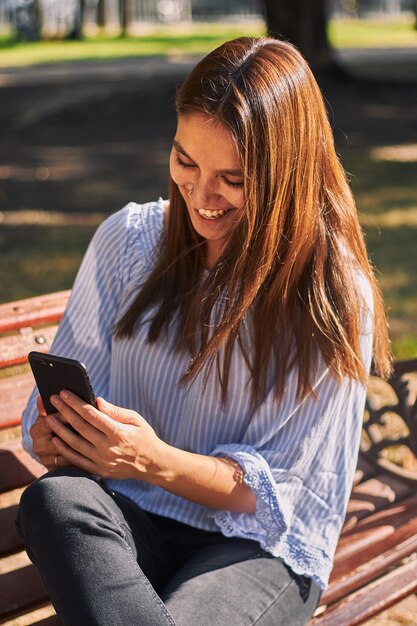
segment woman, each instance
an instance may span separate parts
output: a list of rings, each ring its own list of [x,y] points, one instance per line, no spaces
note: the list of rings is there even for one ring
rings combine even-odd
[[[304,59],[290,44],[271,39],[241,38],[223,45],[197,64],[177,94],[178,125],[170,158],[170,199],[144,205],[131,204],[105,221],[93,237],[51,352],[79,359],[86,363],[98,400],[97,410],[65,391],[51,399],[58,413],[47,417],[34,392],[24,415],[24,446],[51,471],[27,489],[22,499],[18,522],[31,557],[41,571],[53,603],[64,624],[177,625],[223,624],[246,625],[296,625],[308,622],[327,583],[351,487],[357,454],[371,353],[381,374],[389,372],[388,341],[382,303],[368,260],[351,193],[336,154],[320,91]],[[79,436],[64,425],[69,421]]]

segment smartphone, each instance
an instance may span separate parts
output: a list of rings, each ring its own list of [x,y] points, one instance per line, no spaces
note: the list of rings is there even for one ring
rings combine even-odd
[[[96,407],[95,397],[85,365],[77,360],[71,359],[50,354],[45,354],[33,351],[28,354],[28,359],[42,400],[47,414],[56,413],[57,409],[50,403],[50,397],[65,389],[74,393],[86,402]]]

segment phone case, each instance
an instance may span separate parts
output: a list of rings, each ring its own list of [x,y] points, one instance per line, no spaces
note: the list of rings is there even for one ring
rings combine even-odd
[[[39,392],[45,407],[47,414],[55,413],[56,409],[50,402],[50,397],[55,394],[59,394],[64,389],[71,391],[88,403],[96,406],[94,394],[85,365],[79,361],[55,355],[39,353],[40,352],[30,352],[28,358]]]

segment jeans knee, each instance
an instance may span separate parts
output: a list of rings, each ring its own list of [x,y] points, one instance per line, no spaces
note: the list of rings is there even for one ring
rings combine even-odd
[[[89,483],[95,479],[78,470],[67,468],[60,470],[56,470],[44,475],[28,486],[21,496],[17,520],[17,527],[25,537],[29,529],[40,531],[51,532],[54,525],[60,526],[66,523],[75,513],[77,499],[87,497]]]

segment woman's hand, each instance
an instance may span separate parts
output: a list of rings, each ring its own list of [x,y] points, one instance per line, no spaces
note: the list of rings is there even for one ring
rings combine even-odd
[[[70,465],[60,457],[53,442],[54,434],[46,418],[47,416],[43,403],[39,395],[37,401],[38,415],[30,430],[30,434],[33,442],[33,450],[43,465],[49,470],[54,469],[63,465]]]
[[[52,396],[51,401],[64,421],[69,423],[78,433],[73,432],[64,425],[58,416],[52,415],[45,417],[49,427],[56,436],[51,440],[56,454],[61,455],[71,464],[100,477],[117,479],[134,478],[152,482],[157,478],[163,456],[164,443],[158,438],[150,425],[135,411],[114,406],[101,398],[97,398],[97,409],[82,400],[71,392],[64,391],[59,395]]]
[[[256,505],[256,496],[244,482],[242,469],[234,460],[203,455],[173,447],[159,439],[150,425],[135,411],[115,406],[97,397],[97,409],[88,404],[72,393],[64,391],[52,397],[51,401],[58,413],[45,418],[55,436],[52,440],[59,458],[92,474],[105,478],[121,479],[134,478],[159,486],[174,494],[201,505],[216,509],[254,513]],[[64,423],[68,423],[78,432],[74,433]]]

